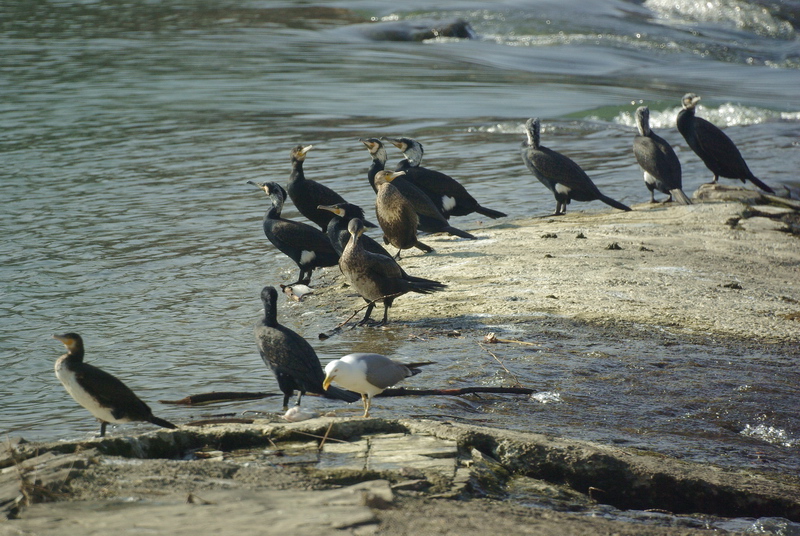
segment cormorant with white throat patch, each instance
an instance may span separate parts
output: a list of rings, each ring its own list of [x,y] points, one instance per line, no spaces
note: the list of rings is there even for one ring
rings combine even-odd
[[[670,196],[663,202],[671,202],[674,196],[678,203],[688,205],[692,203],[682,190],[682,173],[680,161],[668,142],[654,133],[649,127],[649,107],[643,106],[636,109],[635,116],[638,132],[634,138],[633,145],[634,155],[644,174],[644,181],[651,195],[651,203],[655,203],[654,191],[657,190]]]

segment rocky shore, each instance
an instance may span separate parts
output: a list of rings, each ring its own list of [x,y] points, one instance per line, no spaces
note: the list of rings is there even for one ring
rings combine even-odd
[[[169,534],[293,534],[337,530],[344,534],[701,534],[753,530],[777,534],[791,523],[800,523],[800,477],[689,463],[658,454],[548,436],[447,422],[325,417],[287,424],[275,416],[245,424],[185,425],[175,431],[157,431],[129,437],[122,426],[105,439],[37,444],[9,439],[0,456],[0,507],[8,521],[0,522],[0,534],[107,534],[111,532]],[[402,261],[408,272],[448,282],[447,300],[435,295],[408,295],[394,304],[390,318],[399,323],[416,319],[422,310],[430,319],[474,318],[486,323],[527,322],[547,314],[602,325],[638,324],[693,335],[715,335],[790,348],[800,343],[800,246],[796,202],[770,203],[754,192],[720,187],[703,189],[698,195],[727,199],[687,206],[641,205],[631,212],[589,211],[517,222],[474,223],[479,239],[465,247],[452,237],[426,237],[437,252],[425,256],[410,254]],[[337,285],[317,292],[346,295],[350,290]]]

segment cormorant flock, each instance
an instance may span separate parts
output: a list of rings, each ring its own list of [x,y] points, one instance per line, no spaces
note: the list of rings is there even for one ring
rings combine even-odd
[[[313,269],[337,265],[354,290],[367,302],[367,311],[358,325],[385,325],[388,321],[388,311],[395,299],[409,292],[426,293],[445,291],[447,284],[407,274],[398,262],[402,249],[417,248],[427,253],[434,250],[419,240],[418,233],[447,233],[461,238],[476,239],[474,235],[450,225],[448,218],[476,213],[495,219],[507,214],[481,205],[458,181],[443,173],[422,166],[423,144],[411,138],[360,138],[373,160],[366,177],[376,194],[375,212],[385,244],[398,249],[394,257],[381,244],[364,234],[366,227],[378,227],[365,219],[365,211],[320,182],[305,178],[303,163],[312,145],[298,145],[291,150],[291,172],[286,189],[274,182],[249,182],[265,192],[272,203],[263,220],[263,230],[270,243],[295,262],[300,271],[296,284],[310,284]],[[362,398],[367,418],[372,397],[417,372],[422,364],[401,364],[379,354],[354,353],[331,362],[323,369],[313,347],[301,336],[277,321],[277,290],[267,285],[261,293],[265,316],[255,326],[254,333],[260,356],[277,378],[285,409],[295,390],[299,392],[297,406],[306,392],[349,402]],[[55,362],[56,375],[71,396],[101,422],[100,436],[104,436],[107,423],[146,421],[169,429],[176,426],[153,415],[151,409],[117,378],[83,361],[84,349],[82,338],[74,332],[55,336],[69,351]],[[573,159],[540,144],[541,124],[537,117],[525,122],[526,137],[519,151],[524,165],[553,195],[557,204],[553,216],[564,215],[570,201],[601,201],[617,209],[630,212],[631,208],[603,194]],[[691,148],[713,174],[713,184],[721,177],[749,181],[765,192],[775,192],[752,173],[734,142],[723,131],[694,113],[700,97],[687,92],[677,119],[677,128]],[[692,203],[682,190],[681,162],[669,144],[650,129],[648,108],[643,106],[635,110],[637,133],[633,140],[633,153],[642,171],[653,204],[655,189],[669,196],[664,202]],[[282,218],[280,213],[288,196],[303,216],[319,227]],[[393,171],[385,170],[387,155],[382,140],[388,141],[402,152],[404,157]],[[381,322],[370,321],[371,312],[379,301],[385,309]]]

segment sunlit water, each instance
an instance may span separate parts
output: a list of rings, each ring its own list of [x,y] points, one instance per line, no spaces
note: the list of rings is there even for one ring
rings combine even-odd
[[[518,151],[527,117],[543,118],[542,143],[579,161],[605,193],[630,205],[650,199],[632,155],[632,113],[641,103],[651,106],[651,125],[675,146],[684,168],[684,189],[689,193],[711,176],[673,128],[681,96],[690,90],[704,96],[699,113],[723,127],[742,149],[754,173],[774,187],[795,182],[800,163],[800,44],[795,28],[798,14],[760,4],[717,0],[707,10],[679,0],[635,2],[452,2],[433,12],[426,2],[407,2],[399,12],[370,1],[327,3],[325,9],[300,2],[56,2],[12,0],[0,5],[0,95],[2,307],[0,334],[4,373],[0,379],[0,430],[31,439],[76,438],[94,433],[97,424],[65,394],[52,372],[52,362],[63,351],[51,334],[75,330],[85,337],[88,360],[120,376],[163,417],[182,423],[212,412],[277,411],[278,399],[199,410],[160,405],[157,401],[215,390],[276,391],[277,386],[256,352],[251,329],[260,312],[260,287],[294,280],[294,264],[267,244],[260,225],[268,200],[246,180],[286,180],[291,146],[312,142],[305,172],[371,211],[374,196],[365,179],[369,158],[358,137],[408,134],[425,143],[426,164],[456,176],[484,205],[508,212],[511,219],[549,213],[555,201],[521,164]],[[796,351],[743,348],[729,342],[686,342],[668,333],[633,326],[626,341],[554,318],[490,328],[540,344],[499,348],[512,379],[478,342],[489,319],[463,318],[463,337],[455,338],[423,322],[408,329],[356,330],[320,343],[314,336],[338,323],[359,301],[338,306],[313,298],[300,304],[281,300],[278,317],[311,340],[323,362],[353,351],[376,351],[404,359],[432,358],[438,363],[410,381],[408,386],[508,385],[516,379],[538,391],[534,397],[395,399],[376,402],[376,414],[455,419],[652,449],[693,460],[795,473],[800,469],[800,417],[797,413],[800,372]],[[349,26],[367,21],[466,18],[481,37],[472,41],[444,38],[421,42],[367,41]],[[335,269],[314,276],[318,284],[339,284]],[[313,397],[306,403],[324,410],[342,407]],[[456,218],[457,226],[469,229],[475,218]],[[592,204],[572,204],[571,210],[606,208]],[[300,217],[289,204],[285,216]],[[389,147],[392,162],[401,156]]]

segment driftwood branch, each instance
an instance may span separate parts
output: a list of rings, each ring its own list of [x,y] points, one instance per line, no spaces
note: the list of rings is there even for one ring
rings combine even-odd
[[[446,389],[430,389],[432,390],[418,389],[394,388],[385,390],[376,396],[381,397],[420,396],[458,396],[470,394],[517,394],[530,395],[536,392],[532,389],[519,387],[479,387],[470,387]]]
[[[283,396],[283,393],[245,392],[214,392],[197,395],[191,395],[178,400],[159,400],[160,403],[167,404],[184,405],[195,406],[233,401],[254,400],[278,396]]]

